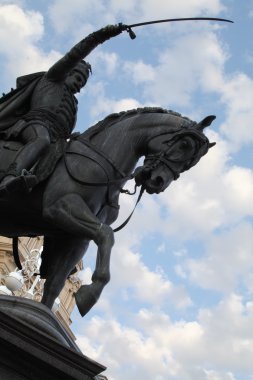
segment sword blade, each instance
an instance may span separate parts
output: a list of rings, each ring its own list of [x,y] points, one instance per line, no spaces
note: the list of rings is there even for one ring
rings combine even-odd
[[[179,18],[167,19],[151,21],[133,24],[132,25],[128,25],[128,27],[132,28],[135,27],[147,25],[161,23],[169,22],[186,21],[204,21],[202,20],[209,21],[217,21],[233,23],[233,21],[226,19],[221,18],[205,17],[192,17],[190,18]]]

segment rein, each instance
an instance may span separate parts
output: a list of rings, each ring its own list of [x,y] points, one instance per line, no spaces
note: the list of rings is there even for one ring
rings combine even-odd
[[[122,177],[126,177],[126,174],[119,168],[118,167],[113,160],[99,149],[96,146],[86,139],[81,137],[79,137],[78,141],[79,141],[90,148],[91,149],[99,155],[103,157],[107,162],[111,164],[111,165]]]
[[[141,187],[137,200],[133,209],[131,213],[128,217],[121,225],[114,229],[112,230],[115,232],[117,232],[125,227],[131,218],[137,206],[140,201],[145,190],[144,186],[141,186]]]
[[[170,163],[174,161],[172,160],[168,160],[166,157],[165,159],[166,153],[160,153],[156,155],[157,154],[151,154],[147,156],[146,157],[145,161],[148,160],[152,161],[151,165],[147,165],[145,166],[151,170],[155,169],[159,164],[161,162],[172,172],[174,179],[174,180],[178,179],[180,175],[173,169]]]
[[[105,159],[113,168],[115,170],[120,174],[122,178],[117,179],[113,180],[109,180],[105,182],[92,182],[82,181],[75,177],[73,175],[70,171],[68,167],[66,157],[66,153],[69,154],[75,154],[83,157],[88,158],[93,161],[102,168],[106,175],[108,175],[107,174],[104,168],[97,160],[93,159],[89,156],[76,152],[72,151],[68,151],[64,153],[64,160],[67,171],[71,178],[73,179],[82,185],[91,186],[109,186],[115,184],[122,183],[120,182],[130,180],[135,177],[134,173],[127,175],[115,164],[113,160],[94,145],[87,140],[78,136],[78,138],[74,138],[78,141],[82,143],[87,146],[96,153]],[[127,191],[122,191],[125,192]]]
[[[68,166],[66,157],[66,153],[69,154],[75,154],[83,157],[88,158],[93,161],[101,167],[104,171],[106,173],[102,165],[97,161],[91,158],[90,157],[80,153],[69,151],[64,153],[64,160],[65,166],[70,177],[77,182],[82,185],[89,186],[99,186],[104,187],[120,183],[125,180],[130,180],[134,178],[135,177],[134,173],[127,175],[122,178],[117,179],[113,180],[109,180],[104,182],[89,182],[81,180],[74,176],[71,172]],[[127,191],[121,191],[125,193]]]

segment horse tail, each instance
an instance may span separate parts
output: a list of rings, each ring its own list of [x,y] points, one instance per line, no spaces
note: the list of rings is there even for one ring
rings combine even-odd
[[[40,275],[41,279],[47,279],[47,278],[50,273],[50,268],[53,264],[52,260],[55,256],[57,251],[57,248],[55,244],[55,239],[51,237],[47,236],[44,236],[43,249],[41,256],[42,262],[40,268]],[[70,272],[68,276],[68,277],[73,274],[75,274],[78,270],[75,266]]]
[[[22,266],[19,258],[18,241],[18,237],[14,237],[12,240],[12,242],[13,254],[15,263],[19,270],[22,270]]]
[[[40,276],[42,279],[46,279],[48,275],[48,271],[50,263],[50,256],[54,254],[54,239],[48,236],[44,236],[43,249],[41,255],[41,260],[42,260],[40,268]]]

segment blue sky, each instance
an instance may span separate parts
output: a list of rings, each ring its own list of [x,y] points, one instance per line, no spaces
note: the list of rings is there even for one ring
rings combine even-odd
[[[87,59],[92,64],[93,74],[79,97],[79,111],[77,129],[82,131],[110,113],[142,106],[156,105],[177,111],[197,121],[210,114],[218,116],[207,134],[217,144],[196,167],[185,173],[160,196],[145,196],[128,226],[116,235],[116,243],[113,249],[111,269],[112,278],[100,301],[86,317],[82,318],[74,310],[72,328],[84,353],[108,367],[106,374],[110,380],[253,380],[253,272],[253,174],[252,170],[253,154],[253,44],[252,40],[253,0],[179,0],[175,1],[155,0],[124,1],[114,0],[82,0],[0,1],[0,84],[2,93],[15,86],[15,77],[35,71],[45,70],[87,34],[109,23],[132,23],[155,19],[198,16],[222,17],[232,19],[234,24],[200,22],[166,24],[136,29],[137,39],[131,41],[127,34],[123,34],[96,49]],[[84,262],[85,269],[81,275],[83,282],[89,282],[95,258],[95,248],[92,244]],[[117,225],[127,216],[134,203],[134,199],[122,195],[120,216]]]

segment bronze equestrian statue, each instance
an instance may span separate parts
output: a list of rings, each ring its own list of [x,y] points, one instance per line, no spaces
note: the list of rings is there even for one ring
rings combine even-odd
[[[162,192],[186,170],[194,166],[213,144],[209,142],[202,129],[209,126],[215,117],[210,115],[198,123],[194,122],[178,113],[160,108],[142,108],[110,115],[81,134],[72,134],[76,112],[76,102],[73,94],[85,84],[88,77],[90,68],[87,63],[79,63],[96,45],[121,32],[121,26],[105,28],[92,34],[78,44],[46,73],[21,78],[24,83],[11,93],[6,95],[1,103],[0,116],[0,171],[3,181],[0,193],[0,235],[16,239],[20,236],[44,236],[44,242],[40,272],[41,277],[46,279],[42,302],[51,309],[66,280],[85,253],[91,240],[97,245],[97,257],[91,285],[82,285],[76,294],[76,301],[81,315],[85,315],[96,302],[110,278],[110,255],[114,240],[114,233],[110,226],[117,218],[119,210],[118,200],[123,187],[128,179],[134,178],[137,185],[150,194]],[[144,164],[136,169],[137,161],[144,155]],[[36,91],[41,91],[40,99]]]

